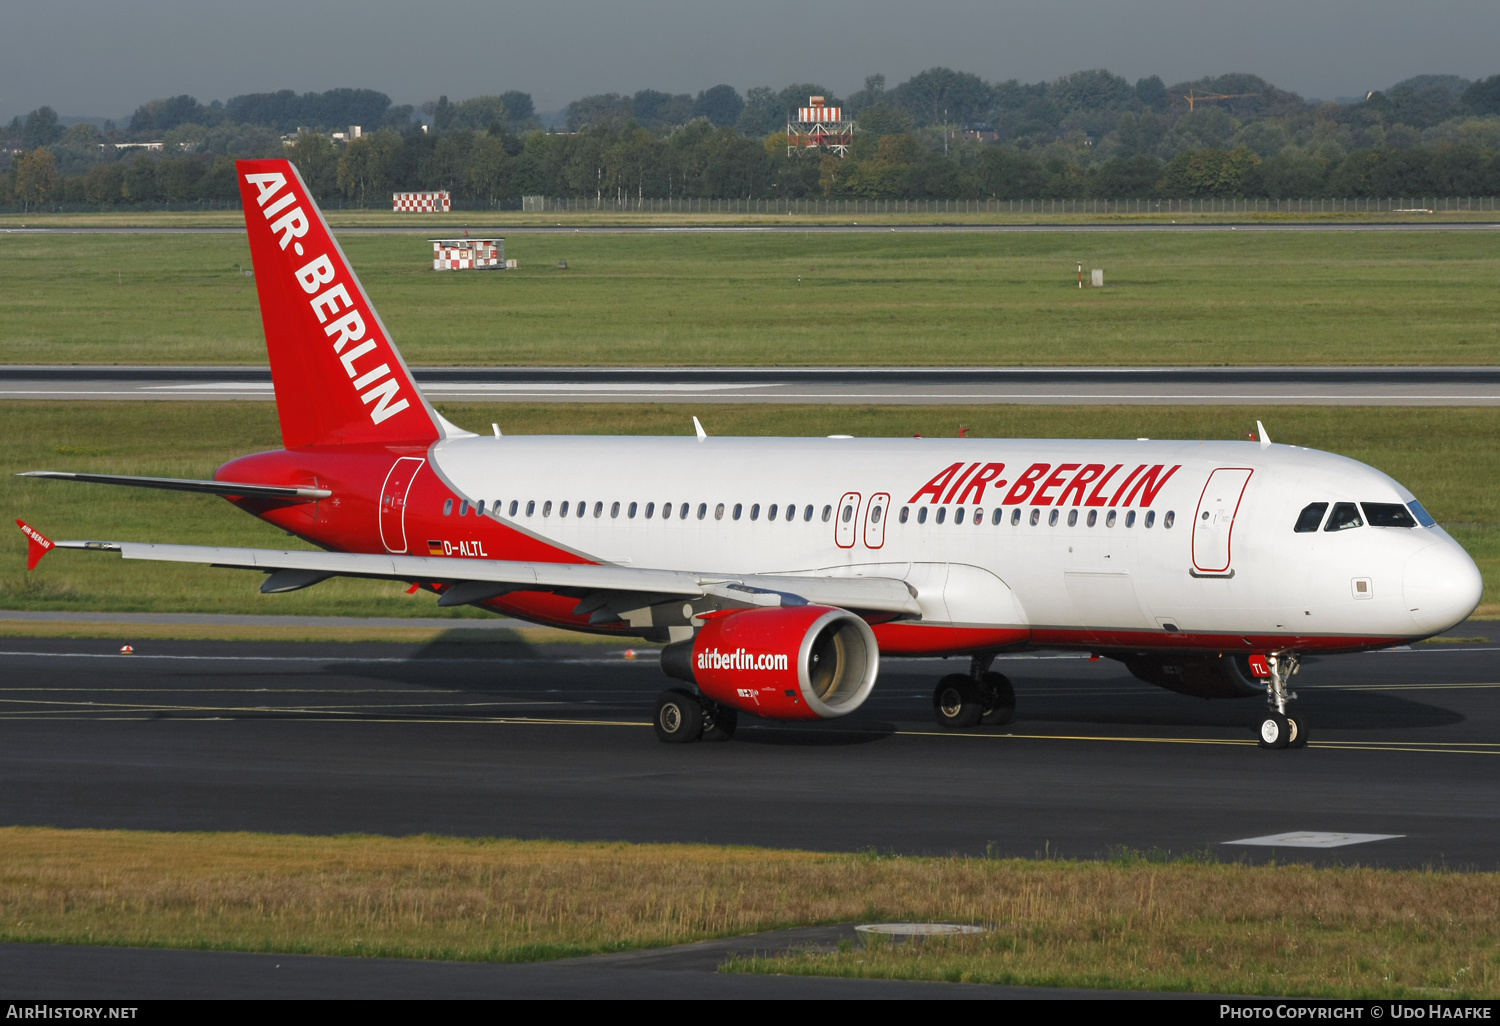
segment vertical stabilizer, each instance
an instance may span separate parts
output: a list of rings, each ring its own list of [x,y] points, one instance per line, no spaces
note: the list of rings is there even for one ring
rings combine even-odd
[[[423,397],[295,167],[286,159],[236,162],[284,445],[289,449],[313,445],[359,444],[427,444],[444,436],[438,416]]]

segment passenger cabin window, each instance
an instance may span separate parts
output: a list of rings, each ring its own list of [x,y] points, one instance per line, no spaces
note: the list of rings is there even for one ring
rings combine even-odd
[[[568,501],[563,501],[559,509],[559,514],[560,518],[564,518],[568,517],[570,505]]]
[[[739,503],[736,503],[733,508],[732,515],[733,519],[737,521],[741,519],[743,509],[743,505]]]
[[[549,500],[544,503],[542,511],[542,515],[546,517],[550,516],[553,506],[552,500]]]
[[[1020,523],[1022,512],[1020,508],[1017,508],[1012,511],[1011,520],[1011,525],[1015,526]]]
[[[1303,508],[1298,517],[1294,529],[1294,533],[1312,533],[1317,531],[1329,506],[1328,502],[1313,502]]]
[[[1363,522],[1356,504],[1349,502],[1335,504],[1324,529],[1325,533],[1356,528],[1363,526]]]
[[[756,521],[759,517],[761,508],[759,503],[752,504],[750,511],[750,521]]]
[[[485,500],[480,500],[477,505],[476,510],[476,516],[483,516],[485,512]]]
[[[1136,511],[1132,510],[1127,513],[1125,520],[1125,525],[1127,529],[1133,527],[1136,519]]]
[[[1111,528],[1115,525],[1117,514],[1116,510],[1110,510],[1106,517],[1105,523],[1107,528]]]
[[[1169,529],[1173,527],[1175,520],[1175,511],[1168,511],[1163,519],[1163,525],[1164,529]]]
[[[769,504],[767,516],[768,521],[775,521],[778,515],[779,505],[777,504]]]
[[[508,515],[513,518],[517,513],[519,504],[518,500],[512,500],[509,506]]]
[[[1040,521],[1040,509],[1032,509],[1029,518],[1029,524],[1032,526],[1037,526]]]
[[[1002,508],[997,508],[993,511],[992,520],[993,524],[998,526],[1003,522],[1004,516],[1004,512]]]
[[[947,511],[945,507],[939,507],[936,516],[936,523],[941,524],[945,523]]]
[[[443,510],[442,509],[443,516],[447,516],[451,515],[453,508],[453,501],[451,498],[444,501]]]
[[[1367,522],[1371,527],[1415,528],[1418,524],[1404,505],[1392,503],[1377,503],[1365,502],[1361,504]]]
[[[1067,522],[1068,527],[1072,527],[1076,526],[1078,518],[1078,510],[1074,509],[1069,511]]]
[[[650,519],[653,517],[655,509],[655,502],[647,502],[644,512],[645,519]]]
[[[907,523],[909,515],[909,507],[902,507],[898,516],[898,521],[903,524]]]
[[[917,514],[917,520],[918,524],[923,524],[926,522],[928,513],[928,508],[924,506],[919,508]]]
[[[1059,520],[1060,513],[1056,508],[1050,511],[1048,518],[1048,522],[1049,526],[1056,526]]]
[[[1095,526],[1097,522],[1098,514],[1098,510],[1090,510],[1086,520],[1086,526],[1091,528]]]
[[[612,519],[618,518],[621,508],[621,502],[616,501],[611,504],[610,515]]]
[[[700,503],[697,512],[697,519],[702,520],[705,518],[708,508],[706,503]]]
[[[1145,528],[1149,529],[1153,527],[1155,521],[1156,515],[1155,511],[1148,511],[1145,517],[1144,524]]]
[[[722,520],[725,512],[726,506],[722,503],[718,503],[715,508],[715,512],[714,514],[715,520]]]
[[[668,502],[663,504],[662,509],[662,520],[670,519],[674,508],[672,503]]]
[[[832,513],[832,507],[829,505],[825,505],[822,514],[822,521],[826,523],[830,520]],[[845,516],[842,518],[846,524],[849,520],[849,516]],[[846,514],[849,511],[849,507],[845,507]]]
[[[811,522],[814,515],[815,509],[813,505],[810,504],[805,507],[803,518],[804,522]]]
[[[525,511],[526,517],[531,517],[534,513],[536,504],[535,500],[528,500]]]
[[[682,520],[687,520],[689,513],[690,503],[684,502],[679,505],[678,518]]]
[[[973,523],[976,525],[982,524],[984,518],[982,509],[976,508],[973,514]]]
[[[961,506],[955,509],[954,519],[955,525],[962,525],[965,521],[965,509]]]
[[[459,515],[464,516],[468,515],[470,505],[468,500],[462,500],[459,509]]]

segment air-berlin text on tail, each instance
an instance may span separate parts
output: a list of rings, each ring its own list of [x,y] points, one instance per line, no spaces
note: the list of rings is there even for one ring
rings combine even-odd
[[[311,296],[310,306],[331,342],[364,405],[374,404],[369,416],[376,425],[409,407],[407,398],[399,398],[401,387],[388,361],[369,366],[380,358],[378,337],[367,337],[367,322],[345,283],[336,281],[337,267],[325,251],[294,271],[303,292]],[[299,257],[305,255],[301,239],[307,235],[311,223],[282,172],[247,174],[244,179],[257,189],[257,203],[284,251],[290,246]],[[367,357],[359,368],[355,362]]]
[[[925,495],[931,504],[978,504],[984,502],[987,486],[998,496],[1008,483],[1011,488],[995,501],[1002,505],[1028,504],[1038,506],[1150,506],[1166,483],[1181,466],[1141,464],[1122,476],[1126,464],[1082,463],[1032,463],[1012,482],[1000,476],[1004,472],[1005,463],[957,462],[945,468],[918,490],[908,501],[917,504]]]

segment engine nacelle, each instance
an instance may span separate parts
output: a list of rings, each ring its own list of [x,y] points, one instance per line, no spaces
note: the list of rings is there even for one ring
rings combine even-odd
[[[662,668],[668,675],[694,683],[708,698],[739,710],[772,719],[787,720],[833,718],[849,714],[861,706],[873,688],[878,670],[878,647],[872,631],[862,619],[840,608],[811,605],[722,611],[707,614],[707,621],[694,638],[667,646],[662,653]]]
[[[1175,692],[1195,697],[1212,698],[1246,697],[1265,694],[1265,685],[1256,681],[1246,656],[1223,654],[1194,657],[1148,653],[1115,656],[1139,679]]]

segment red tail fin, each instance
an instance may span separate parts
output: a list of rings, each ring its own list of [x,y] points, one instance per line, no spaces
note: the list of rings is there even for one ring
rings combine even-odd
[[[44,556],[54,547],[54,543],[22,520],[16,519],[16,524],[27,537],[29,541],[27,571],[34,570]]]
[[[443,436],[437,417],[420,392],[295,167],[287,159],[236,162],[284,444],[288,449],[318,444],[389,443],[426,444]]]

